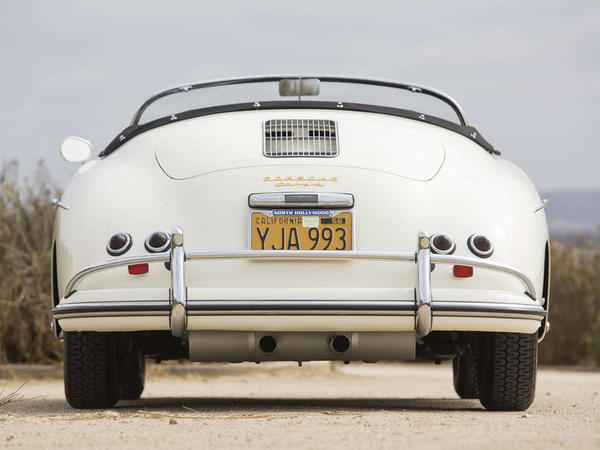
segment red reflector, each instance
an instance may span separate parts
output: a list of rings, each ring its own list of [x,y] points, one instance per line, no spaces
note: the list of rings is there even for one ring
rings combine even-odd
[[[143,263],[145,264],[139,264],[129,265],[128,268],[129,274],[135,275],[136,274],[142,274],[147,273],[149,269],[147,263]]]
[[[473,267],[469,266],[455,265],[453,268],[454,276],[457,277],[471,277],[473,274]]]

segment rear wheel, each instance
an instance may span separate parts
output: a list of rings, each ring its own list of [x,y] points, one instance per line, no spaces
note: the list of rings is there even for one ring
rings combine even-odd
[[[454,389],[461,399],[475,399],[479,397],[478,378],[478,373],[477,366],[473,357],[470,352],[462,355],[458,355],[452,360]]]
[[[67,332],[64,338],[64,380],[66,399],[73,408],[106,408],[111,407],[118,401],[117,368],[116,364],[117,348],[115,336],[107,333],[83,332]]]
[[[489,410],[520,411],[527,409],[534,401],[537,365],[537,334],[501,333],[485,333],[480,363],[479,380],[479,398],[484,407]]]
[[[138,399],[141,395],[144,389],[145,379],[145,357],[140,352],[130,351],[121,355],[119,359],[119,399],[130,400]]]

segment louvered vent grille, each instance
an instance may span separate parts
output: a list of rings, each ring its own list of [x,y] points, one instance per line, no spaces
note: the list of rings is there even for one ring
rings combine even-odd
[[[264,155],[268,157],[334,157],[338,155],[337,122],[328,120],[295,120],[269,120],[264,122]]]

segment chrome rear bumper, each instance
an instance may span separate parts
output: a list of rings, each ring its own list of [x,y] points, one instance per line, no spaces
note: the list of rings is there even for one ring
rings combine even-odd
[[[409,253],[349,251],[260,251],[214,252],[185,252],[183,244],[183,231],[177,227],[172,230],[171,250],[163,253],[117,258],[87,267],[75,274],[66,285],[64,298],[71,296],[81,280],[100,271],[131,264],[169,262],[171,271],[170,301],[100,301],[76,303],[60,303],[52,311],[57,319],[87,316],[91,314],[103,316],[130,315],[168,315],[171,332],[175,337],[182,337],[186,330],[188,316],[217,314],[222,315],[306,315],[310,314],[327,315],[391,315],[414,316],[417,335],[421,338],[431,333],[433,318],[461,314],[478,317],[522,318],[540,320],[547,316],[547,312],[537,299],[536,290],[531,280],[517,268],[479,259],[431,253],[428,236],[421,232],[418,238],[418,251]],[[188,300],[184,274],[184,265],[195,260],[211,260],[215,259],[278,260],[337,260],[383,260],[409,262],[417,265],[417,282],[415,300],[382,301],[276,300],[213,301],[203,300]],[[494,303],[488,302],[432,302],[431,287],[431,264],[466,265],[503,273],[519,280],[532,300],[531,304]]]

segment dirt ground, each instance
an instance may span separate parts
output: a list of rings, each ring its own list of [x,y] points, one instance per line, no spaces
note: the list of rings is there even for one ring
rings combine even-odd
[[[114,409],[95,411],[71,409],[64,399],[62,379],[31,379],[20,389],[25,399],[0,406],[0,448],[185,448],[528,448],[600,449],[600,372],[570,371],[543,369],[539,372],[536,401],[527,412],[485,412],[478,401],[458,399],[452,388],[451,367],[419,364],[352,364],[347,366],[327,363],[305,363],[302,368],[290,363],[269,363],[258,365],[151,366],[143,398],[136,401],[119,402]],[[0,379],[0,389],[5,395],[20,386],[24,379]]]

